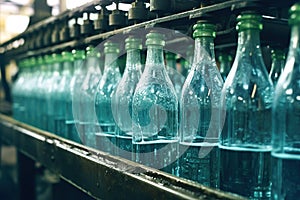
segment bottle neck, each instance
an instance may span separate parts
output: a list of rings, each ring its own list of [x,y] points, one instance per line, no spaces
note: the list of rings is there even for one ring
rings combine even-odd
[[[74,74],[77,75],[81,73],[84,68],[83,63],[84,65],[83,60],[77,59],[79,60],[74,60]]]
[[[156,45],[148,45],[147,48],[146,67],[148,65],[162,65],[164,66],[163,48],[162,46]]]
[[[215,61],[214,44],[214,38],[212,37],[198,37],[200,38],[195,38],[195,45],[194,54],[193,63],[196,64],[204,60],[205,58],[206,60],[208,59],[212,61]]]
[[[238,47],[237,49],[238,53],[245,52],[249,52],[249,56],[255,55],[258,53],[262,54],[261,53],[260,46],[260,30],[256,29],[247,29],[249,30],[244,30],[239,32],[238,35]]]
[[[231,65],[230,61],[224,60],[226,61],[221,61],[220,64],[220,71],[221,75],[223,73],[228,73],[230,71]]]
[[[128,70],[133,68],[137,68],[135,67],[141,63],[141,61],[140,50],[136,49],[129,49],[128,51],[127,49],[126,64],[126,69]]]
[[[63,64],[63,73],[64,75],[71,74],[72,70],[72,62],[70,61],[65,61]]]
[[[105,56],[104,70],[108,70],[109,68],[114,69],[118,67],[117,62],[118,54],[116,53],[106,53]]]
[[[289,60],[289,58],[295,58],[295,60],[299,60],[300,58],[300,25],[293,25],[291,28],[291,33],[290,44],[289,49],[288,56],[287,60]]]
[[[97,74],[101,73],[100,68],[100,61],[99,57],[93,56],[89,56],[88,58],[87,56],[86,66],[88,69],[88,71],[92,71]]]

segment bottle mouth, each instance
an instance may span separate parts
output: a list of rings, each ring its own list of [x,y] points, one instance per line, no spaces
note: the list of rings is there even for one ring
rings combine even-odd
[[[289,13],[289,23],[290,25],[294,25],[298,24],[299,26],[300,20],[300,3],[297,3],[295,4],[290,8]]]
[[[193,36],[194,38],[203,37],[211,37],[215,38],[216,36],[216,26],[213,24],[205,22],[204,23],[200,21],[198,22],[193,27],[193,31],[194,29]]]
[[[164,34],[156,32],[151,32],[146,35],[147,40],[146,38],[146,44],[147,46],[150,45],[165,46]]]
[[[252,29],[262,30],[263,29],[263,25],[261,21],[262,21],[262,16],[258,14],[254,13],[242,13],[244,14],[240,14],[237,18],[237,23],[236,30],[239,31],[247,30]]]
[[[72,50],[72,52],[74,59],[78,60],[81,59],[81,60],[85,59],[85,51],[81,50]]]
[[[104,53],[119,53],[119,45],[116,43],[114,43],[109,41],[105,43],[104,46]]]
[[[95,46],[88,46],[86,49],[86,56],[89,57],[100,57],[101,55],[99,51],[95,48],[93,47]]]
[[[141,50],[142,48],[142,40],[138,38],[136,38],[129,36],[131,37],[128,37],[125,41],[125,48],[126,50],[135,49]]]
[[[62,60],[65,61],[72,61],[73,58],[72,53],[64,51],[62,53]]]
[[[276,49],[274,49],[271,51],[271,55],[272,59],[276,59],[283,60],[285,59],[285,55],[284,51]]]

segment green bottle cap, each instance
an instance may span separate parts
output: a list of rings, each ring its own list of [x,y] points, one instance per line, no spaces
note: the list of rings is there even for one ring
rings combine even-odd
[[[137,49],[141,50],[142,48],[142,40],[138,38],[135,38],[131,36],[129,36],[125,41],[125,48],[126,50],[133,49]]]
[[[42,56],[38,56],[37,59],[37,65],[43,65],[44,63],[44,58]]]
[[[236,29],[239,31],[247,30],[252,29],[256,29],[261,30],[263,29],[263,25],[261,21],[262,21],[262,16],[258,14],[254,13],[243,13],[237,17],[237,24]]]
[[[295,4],[290,8],[289,13],[290,17],[289,18],[289,23],[290,25],[294,25],[298,24],[299,26],[300,20],[300,4],[299,2]]]
[[[31,57],[29,60],[29,67],[35,67],[36,65],[36,61],[35,57]]]
[[[165,44],[164,35],[160,33],[155,32],[151,32],[147,34],[146,37],[147,38],[146,43],[147,47],[149,45],[154,45],[165,46]]]
[[[54,63],[58,62],[62,62],[63,61],[62,58],[61,54],[59,54],[53,53],[52,56],[52,62]]]
[[[73,61],[73,57],[72,53],[67,51],[63,51],[61,54],[62,56],[62,60],[65,61]]]
[[[278,49],[275,49],[271,50],[271,55],[272,59],[277,59],[284,60],[285,59],[285,55],[284,51]]]
[[[46,64],[52,64],[53,62],[53,57],[50,55],[45,55],[44,58]]]
[[[166,52],[165,57],[165,58],[169,60],[170,59],[175,60],[176,56],[177,55],[171,52]]]
[[[119,53],[119,45],[116,43],[110,42],[112,41],[107,41],[104,45],[104,51],[105,55],[107,53]]]
[[[72,53],[75,60],[84,60],[85,58],[85,51],[83,50],[72,50]]]
[[[98,59],[101,55],[100,53],[96,48],[95,50],[94,46],[88,46],[86,49],[86,56],[89,57],[98,57]]]
[[[221,62],[231,62],[232,60],[232,56],[229,54],[225,54],[223,53],[218,56],[218,60]]]
[[[193,36],[194,38],[203,37],[211,37],[215,38],[216,36],[216,26],[213,24],[207,22],[199,21],[193,26],[194,33],[193,31]]]

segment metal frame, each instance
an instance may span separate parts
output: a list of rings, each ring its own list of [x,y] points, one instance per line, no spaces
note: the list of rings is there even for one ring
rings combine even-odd
[[[235,200],[244,198],[235,195],[222,192],[208,188],[194,182],[179,178],[145,166],[117,157],[112,156],[106,153],[78,144],[55,135],[24,124],[4,115],[0,115],[0,136],[3,141],[16,147],[21,153],[42,164],[68,182],[89,195],[97,199],[217,199]]]

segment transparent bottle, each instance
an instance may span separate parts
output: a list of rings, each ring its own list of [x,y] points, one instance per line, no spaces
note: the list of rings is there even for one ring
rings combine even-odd
[[[226,119],[220,139],[220,159],[221,157],[220,188],[223,190],[236,193],[252,199],[270,199],[270,172],[271,132],[271,109],[274,91],[272,83],[268,76],[266,68],[263,61],[260,45],[260,30],[262,30],[261,16],[251,12],[245,12],[237,17],[238,43],[236,56],[233,65],[224,85],[222,92],[222,105],[226,111]]]
[[[92,147],[96,147],[95,125],[97,121],[97,117],[94,113],[94,99],[98,84],[102,76],[100,68],[100,53],[97,49],[92,46],[88,46],[86,49],[86,59],[84,65],[81,69],[82,80],[80,81],[77,93],[77,98],[79,101],[78,118],[79,123],[77,129],[80,134],[82,142],[86,145]],[[73,96],[76,97],[76,95]]]
[[[274,101],[272,109],[273,130],[272,143],[272,199],[276,200],[287,199],[285,200],[298,199],[300,195],[300,131],[300,87],[299,83],[300,79],[300,3],[297,3],[291,7],[290,12],[289,23],[291,27],[291,33],[289,49],[287,57],[287,61],[284,70],[279,79],[275,91]]]
[[[70,71],[74,73],[72,73],[71,78],[69,84],[67,84],[65,89],[66,95],[66,110],[65,117],[66,132],[67,138],[73,141],[80,143],[82,143],[81,139],[76,128],[76,123],[78,123],[75,119],[74,113],[73,111],[74,107],[74,103],[76,107],[78,102],[73,102],[73,96],[76,91],[74,90],[79,90],[79,88],[75,88],[76,82],[81,72],[81,68],[84,67],[85,54],[85,50],[72,50],[73,58],[73,70]],[[78,107],[74,109],[79,109]]]
[[[271,68],[269,75],[275,87],[280,76],[284,68],[285,62],[285,55],[283,51],[278,49],[273,49],[271,52],[272,61]]]
[[[117,151],[117,155],[128,159],[132,159],[131,152],[132,154],[132,137],[133,133],[132,124],[132,102],[134,93],[136,86],[140,79],[142,73],[141,68],[141,55],[140,51],[142,48],[142,40],[130,35],[125,41],[125,48],[127,52],[125,69],[122,78],[119,83],[113,95],[112,99],[112,103],[113,113],[116,123],[116,137]]]
[[[39,71],[37,68],[36,58],[35,57],[31,57],[30,59],[29,57],[29,77],[30,75],[28,82],[27,80],[28,88],[28,89],[26,93],[28,98],[27,103],[28,103],[26,107],[27,107],[28,115],[28,121],[27,123],[33,126],[37,125],[36,124],[35,119],[36,121],[35,114],[35,113],[39,111],[36,108],[36,104],[34,92],[35,92],[35,88],[37,79],[39,75]]]
[[[218,60],[220,64],[220,72],[223,79],[225,81],[230,71],[232,63],[232,56],[229,54],[222,53],[218,56]]]
[[[43,106],[41,102],[41,98],[42,94],[41,93],[43,89],[43,83],[46,73],[45,61],[44,56],[38,56],[37,59],[37,67],[38,67],[37,71],[39,71],[39,73],[35,84],[34,93],[35,104],[36,110],[35,115],[36,127],[40,128],[41,130],[42,126],[42,108]]]
[[[47,121],[48,125],[47,126],[47,130],[50,132],[55,133],[55,117],[57,110],[56,106],[55,101],[57,95],[57,91],[59,88],[59,84],[61,80],[62,76],[61,77],[62,67],[62,58],[61,54],[52,53],[52,57],[51,72],[51,76],[49,81],[49,85],[47,85],[47,111],[47,116],[48,114]]]
[[[181,94],[181,90],[185,80],[185,77],[177,71],[176,66],[176,54],[169,52],[168,51],[165,55],[166,63],[167,72],[170,79],[174,86],[178,98],[178,100]]]
[[[180,159],[180,176],[188,179],[193,180],[210,187],[217,188],[219,185],[219,161],[218,138],[220,129],[221,99],[221,93],[223,85],[223,81],[215,61],[214,44],[214,39],[216,34],[214,25],[206,21],[200,21],[193,27],[194,31],[193,36],[195,40],[194,58],[192,67],[183,86],[180,104],[180,150],[183,154]]]
[[[159,169],[172,174],[178,175],[178,102],[175,89],[168,75],[164,64],[163,51],[163,47],[165,43],[163,34],[154,32],[150,32],[146,36],[147,55],[145,68],[136,88],[134,95],[132,108],[133,110],[133,124],[134,128],[133,141],[133,149],[135,157],[135,161],[151,167]]]
[[[115,143],[116,145],[115,136],[115,123],[114,118],[112,112],[111,103],[111,99],[114,91],[121,78],[120,71],[117,62],[119,50],[119,45],[108,40],[104,45],[104,51],[105,57],[104,70],[103,75],[100,81],[96,93],[95,98],[95,108],[98,121],[98,125],[96,131],[96,144],[98,149],[115,155]]]
[[[18,67],[19,69],[17,78],[14,83],[12,87],[12,92],[13,104],[12,108],[13,110],[13,115],[14,119],[21,121],[23,120],[22,112],[24,105],[23,106],[24,101],[23,96],[23,87],[25,83],[26,79],[26,63],[25,59],[22,60],[18,62]]]
[[[56,111],[54,117],[54,131],[56,134],[65,138],[68,138],[67,134],[66,125],[66,115],[67,101],[67,97],[72,77],[73,71],[73,61],[74,59],[72,53],[68,51],[64,51],[61,53],[62,59],[62,70],[60,82],[58,88],[55,99],[55,103]]]

